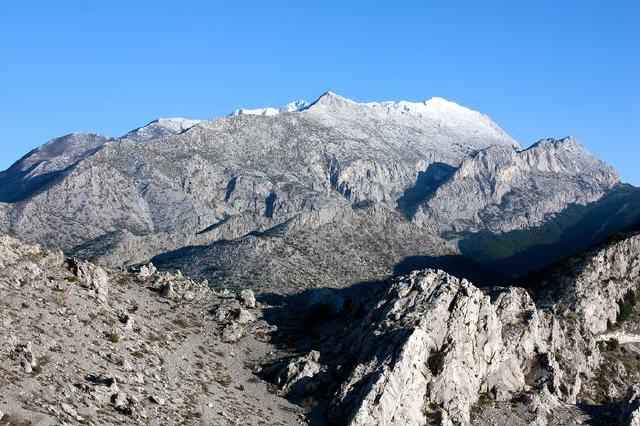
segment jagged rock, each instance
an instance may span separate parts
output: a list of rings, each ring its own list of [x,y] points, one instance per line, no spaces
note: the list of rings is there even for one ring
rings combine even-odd
[[[102,303],[106,303],[108,294],[109,283],[107,273],[100,267],[95,265],[90,262],[73,259],[71,263],[74,273],[78,278],[80,284],[94,291],[96,298]]]
[[[127,415],[132,416],[139,401],[132,395],[122,392],[118,392],[113,394],[111,398],[111,402],[116,409],[123,414]]]
[[[313,392],[318,383],[317,376],[327,369],[319,363],[320,357],[320,352],[313,350],[306,355],[297,357],[288,362],[281,370],[277,376],[276,382],[279,388],[285,392],[295,395],[306,395]]]
[[[376,316],[370,315],[371,330],[360,338],[354,335],[347,337],[351,342],[363,341],[363,345],[353,349],[362,353],[359,364],[342,385],[337,395],[334,410],[336,420],[346,418],[339,415],[340,407],[353,412],[346,417],[352,425],[386,424],[424,424],[430,404],[442,408],[450,422],[467,424],[472,406],[481,394],[490,393],[500,400],[525,388],[525,378],[516,354],[503,341],[501,333],[502,326],[496,308],[491,299],[465,280],[461,281],[441,271],[427,270],[395,285],[381,303]],[[360,402],[353,405],[354,398]]]
[[[620,415],[620,421],[622,425],[631,426],[640,426],[640,384],[632,384],[627,390]]]
[[[240,294],[239,299],[243,306],[250,309],[254,309],[256,306],[256,299],[254,293],[251,289],[245,289],[240,292]]]
[[[223,329],[221,338],[223,342],[230,343],[234,343],[238,341],[243,337],[245,333],[245,329],[240,325],[236,323],[227,324]]]
[[[576,313],[587,328],[594,334],[601,333],[607,330],[607,324],[615,323],[619,314],[620,308],[619,302],[623,302],[625,295],[629,292],[637,292],[640,279],[640,235],[636,235],[610,245],[586,257],[579,266],[575,273],[564,277],[553,285],[566,289],[567,293],[566,298],[573,301],[568,309]],[[570,287],[565,284],[571,282]]]
[[[640,342],[640,337],[623,332],[595,335],[610,314],[611,306],[620,306],[622,296],[636,290],[640,253],[639,236],[631,236],[584,254],[580,259],[559,265],[557,270],[548,270],[542,281],[530,282],[539,298],[535,303],[524,289],[515,287],[481,291],[465,280],[455,278],[441,271],[425,270],[397,280],[389,289],[377,295],[361,310],[368,314],[351,325],[349,316],[345,319],[346,329],[323,344],[328,347],[345,348],[348,352],[341,364],[355,364],[340,385],[329,406],[330,417],[335,423],[356,425],[393,424],[427,424],[435,414],[445,424],[469,424],[472,407],[481,397],[498,407],[517,395],[525,395],[523,402],[538,424],[552,423],[554,416],[567,416],[586,383],[590,386],[602,357],[595,342],[614,334],[626,342]],[[620,379],[628,374],[620,361],[608,361],[607,372]]]
[[[174,289],[173,282],[169,281],[160,286],[159,289],[159,293],[162,297],[170,299],[172,299],[176,297],[176,293]]]
[[[28,374],[32,373],[34,368],[38,365],[36,358],[33,352],[33,345],[30,341],[25,344],[18,345],[16,349],[20,362],[21,367],[24,372]]]
[[[141,266],[137,275],[139,279],[143,279],[144,280],[149,278],[155,274],[157,270],[153,263],[150,262],[146,265]]]

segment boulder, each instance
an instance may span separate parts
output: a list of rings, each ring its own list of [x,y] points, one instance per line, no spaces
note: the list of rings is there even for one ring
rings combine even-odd
[[[318,375],[327,369],[319,363],[320,357],[320,353],[314,349],[306,355],[297,357],[293,359],[285,365],[277,376],[276,383],[280,389],[289,394],[303,396],[313,392],[317,386],[318,382]]]
[[[245,329],[240,325],[236,323],[232,323],[226,326],[225,326],[222,332],[222,336],[221,337],[223,342],[230,343],[234,343],[238,341],[243,337],[245,333]]]
[[[80,284],[86,288],[93,290],[96,298],[102,303],[106,303],[107,299],[109,286],[107,273],[100,267],[90,262],[72,259],[70,263],[74,273],[78,278]]]
[[[245,308],[254,309],[256,306],[256,299],[254,293],[251,289],[245,289],[240,292],[239,299],[242,304]]]
[[[145,280],[149,278],[155,274],[157,270],[153,263],[150,262],[146,265],[141,266],[137,275],[139,279]]]

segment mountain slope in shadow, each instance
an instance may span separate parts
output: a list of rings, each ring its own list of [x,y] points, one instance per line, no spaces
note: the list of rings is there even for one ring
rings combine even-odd
[[[509,280],[551,264],[560,259],[570,256],[605,240],[613,235],[626,229],[640,221],[640,189],[629,185],[619,185],[600,200],[586,206],[572,206],[551,218],[542,226],[526,230],[519,230],[501,234],[482,232],[463,235],[458,244],[462,255],[493,269],[498,270]]]

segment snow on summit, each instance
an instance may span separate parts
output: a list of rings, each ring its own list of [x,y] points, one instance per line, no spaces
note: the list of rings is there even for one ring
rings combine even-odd
[[[299,100],[290,103],[278,109],[271,107],[262,108],[254,109],[236,109],[230,116],[248,115],[269,116],[274,116],[283,113],[300,111],[308,107],[309,103],[303,100]]]

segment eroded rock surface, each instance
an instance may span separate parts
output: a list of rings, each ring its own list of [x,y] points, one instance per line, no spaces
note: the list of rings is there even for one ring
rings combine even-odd
[[[477,288],[471,283],[438,270],[422,270],[398,279],[387,288],[383,285],[360,295],[360,306],[352,293],[330,325],[320,325],[309,333],[325,333],[317,357],[323,360],[323,378],[330,377],[334,385],[324,403],[330,420],[338,424],[367,425],[444,424],[448,425],[495,424],[496,418],[508,424],[608,424],[618,421],[618,405],[628,388],[621,383],[638,379],[629,370],[639,341],[629,330],[640,325],[634,310],[625,305],[638,290],[638,272],[640,257],[640,236],[631,235],[560,264],[556,268],[534,277],[538,285],[528,289],[513,287]],[[307,360],[303,357],[290,360],[276,382],[287,383],[281,377],[296,376],[288,373],[304,370]],[[300,344],[314,344],[303,337]]]

